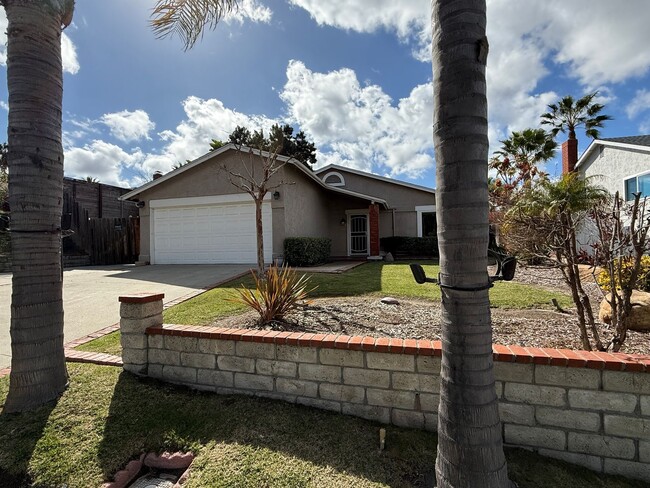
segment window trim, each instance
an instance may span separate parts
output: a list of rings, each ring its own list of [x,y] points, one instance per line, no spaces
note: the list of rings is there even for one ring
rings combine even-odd
[[[624,201],[632,201],[627,199],[627,186],[626,184],[628,180],[635,179],[636,181],[636,189],[637,193],[639,191],[638,178],[646,175],[650,176],[650,171],[645,171],[640,173],[628,176],[623,178],[623,183]],[[650,197],[650,195],[648,195],[643,198],[645,198]]]
[[[322,180],[326,185],[336,187],[344,187],[345,185],[345,180],[343,176],[340,172],[334,171],[329,171],[323,176]],[[331,176],[335,176],[339,178],[339,181],[335,183],[330,183],[326,182],[327,178]]]
[[[417,214],[417,223],[416,221],[417,229],[417,237],[422,237],[423,228],[422,221],[422,214],[427,213],[436,212],[436,205],[423,205],[421,206],[415,206],[415,210]]]

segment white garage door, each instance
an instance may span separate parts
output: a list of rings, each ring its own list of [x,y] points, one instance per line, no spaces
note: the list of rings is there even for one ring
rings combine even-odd
[[[257,255],[255,215],[255,206],[249,196],[243,202],[240,194],[230,198],[238,201],[219,203],[194,204],[195,198],[163,200],[151,201],[152,223],[151,239],[154,264],[216,264],[257,263]],[[269,202],[264,202],[263,207],[264,253],[266,262],[272,262],[272,229],[271,206]],[[225,198],[212,197],[212,200]]]

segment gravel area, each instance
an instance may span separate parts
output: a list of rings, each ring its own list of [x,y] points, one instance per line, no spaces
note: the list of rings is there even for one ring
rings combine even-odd
[[[411,299],[399,299],[399,304],[383,304],[380,297],[361,296],[363,297],[325,298],[312,300],[287,316],[285,321],[262,326],[257,323],[258,315],[251,311],[219,320],[210,325],[235,328],[259,328],[288,331],[293,331],[422,339],[423,338],[436,340],[440,338],[440,302]],[[492,308],[494,342],[499,344],[538,347],[581,349],[581,344],[576,316],[571,310],[566,314],[547,309],[529,309],[521,310]],[[546,268],[529,267],[518,269],[517,281],[556,290],[569,291],[562,280],[558,270]],[[631,331],[621,352],[644,354],[650,354],[650,335]],[[602,295],[595,283],[585,285],[597,312]],[[600,330],[605,342],[612,336],[606,324],[600,324]]]

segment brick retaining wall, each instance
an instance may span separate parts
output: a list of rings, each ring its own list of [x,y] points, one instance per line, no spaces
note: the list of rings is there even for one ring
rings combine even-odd
[[[170,382],[224,394],[245,394],[274,398],[400,426],[436,430],[441,347],[438,341],[342,336],[162,324],[162,295],[148,295],[120,297],[124,369]],[[579,464],[599,472],[613,473],[650,481],[650,357],[580,351],[494,346],[494,369],[505,443],[532,448],[541,454]]]

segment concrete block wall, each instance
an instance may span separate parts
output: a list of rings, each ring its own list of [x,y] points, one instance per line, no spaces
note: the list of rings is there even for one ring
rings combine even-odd
[[[436,430],[439,396],[441,344],[437,341],[343,336],[172,325],[163,325],[155,298],[150,303],[138,296],[139,303],[127,302],[122,320],[124,368],[135,373],[194,388],[224,394],[244,394],[274,398],[405,427]],[[612,473],[650,481],[650,357],[494,345],[495,388],[499,399],[504,439],[507,444],[534,449],[543,455],[585,466],[595,471]]]

